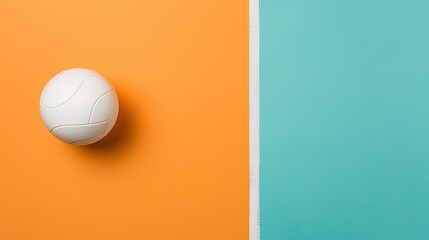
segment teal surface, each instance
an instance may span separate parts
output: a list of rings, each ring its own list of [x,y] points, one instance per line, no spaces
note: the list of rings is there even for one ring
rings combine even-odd
[[[317,1],[261,0],[261,76],[261,240],[307,239],[312,240],[343,240],[351,239],[402,240],[429,239],[429,1]]]

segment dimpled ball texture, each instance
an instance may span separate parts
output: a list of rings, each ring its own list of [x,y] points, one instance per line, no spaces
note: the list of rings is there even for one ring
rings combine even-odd
[[[76,68],[63,71],[54,76],[47,84],[44,88],[40,100],[40,111],[44,124],[53,135],[64,142],[80,146],[92,144],[98,141],[108,134],[115,124],[117,117],[119,108],[117,95],[112,85],[100,74],[92,70],[80,68]]]

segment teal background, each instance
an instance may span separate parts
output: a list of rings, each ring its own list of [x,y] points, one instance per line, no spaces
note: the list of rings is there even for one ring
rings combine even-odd
[[[261,18],[260,27],[261,73],[260,78],[261,102],[261,240],[306,239],[322,240],[351,239],[404,240],[429,239],[429,1],[318,1],[262,0],[260,4]]]

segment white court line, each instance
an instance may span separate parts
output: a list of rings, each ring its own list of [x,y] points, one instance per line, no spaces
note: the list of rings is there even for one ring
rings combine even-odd
[[[249,176],[250,180],[249,193],[250,197],[249,202],[249,240],[260,240],[260,197],[259,180],[260,158],[259,131],[259,0],[249,0],[249,119]]]

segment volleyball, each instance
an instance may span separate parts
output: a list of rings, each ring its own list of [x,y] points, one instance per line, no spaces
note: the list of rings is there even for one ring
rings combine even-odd
[[[100,74],[90,69],[77,68],[62,71],[56,75],[47,83],[42,92],[40,99],[40,111],[43,122],[49,131],[57,138],[66,143],[82,146],[94,143],[100,140],[108,134],[115,124],[118,115],[119,105],[117,95],[115,89],[107,79]]]

